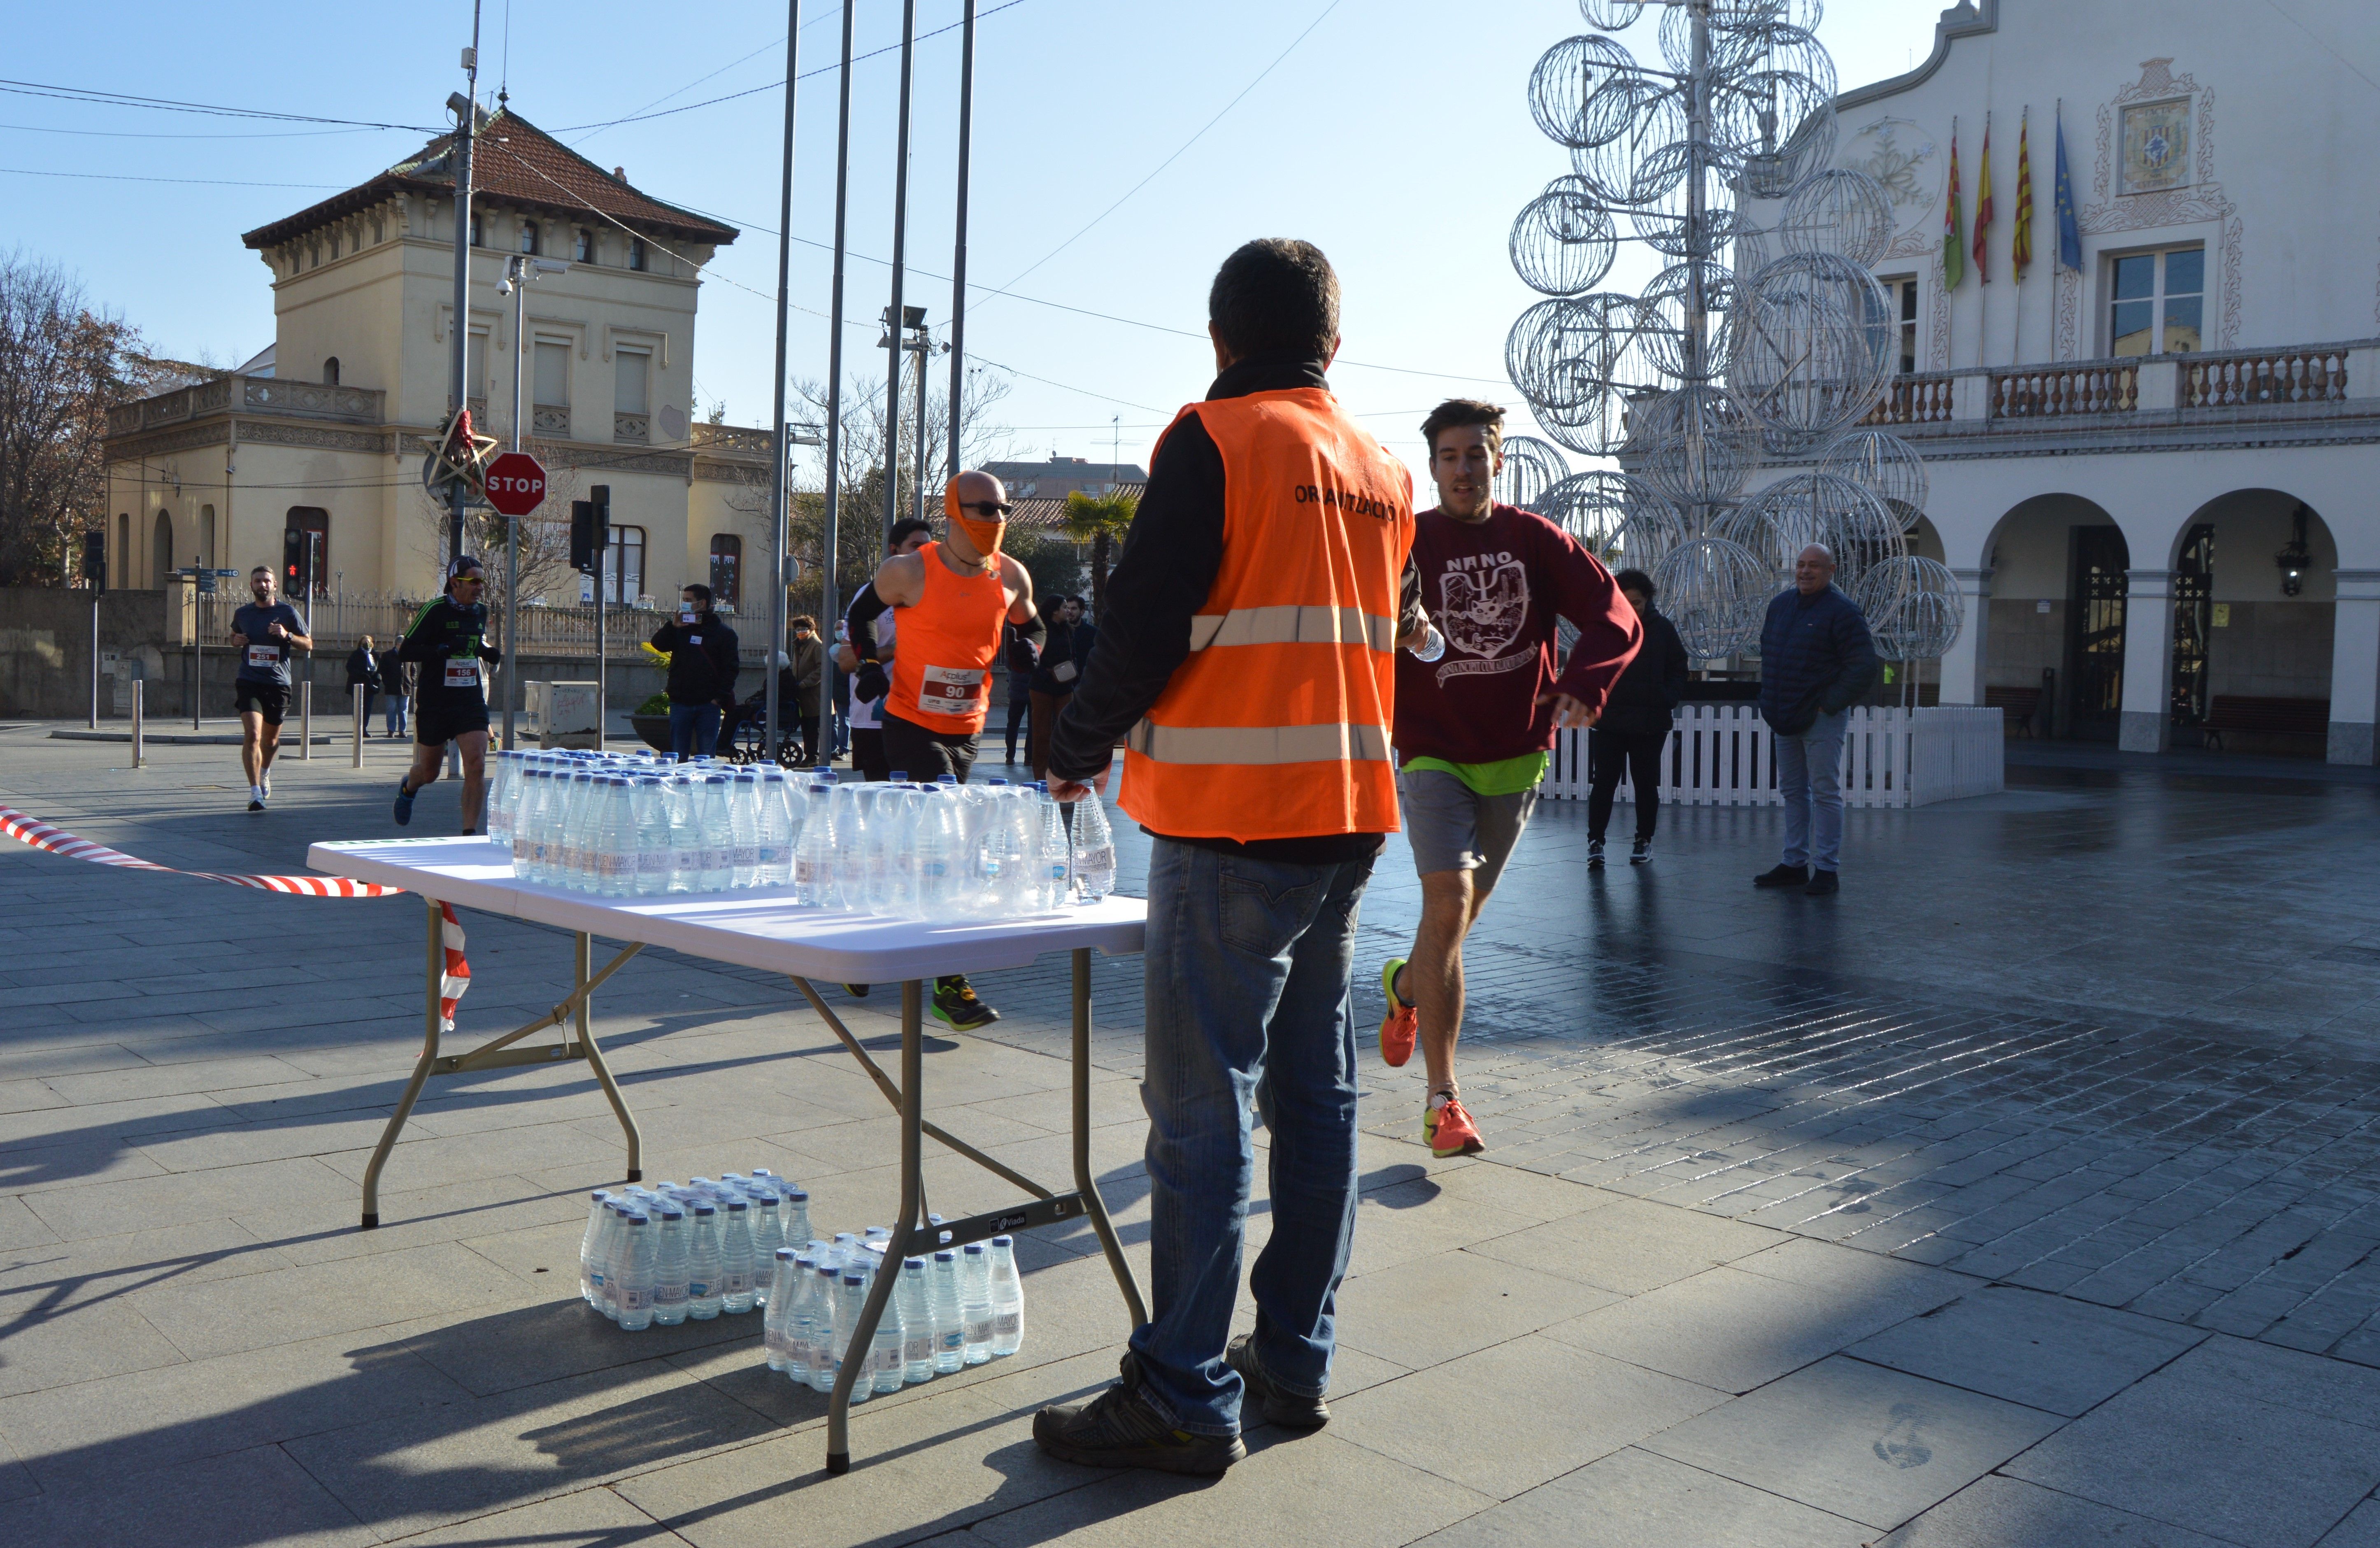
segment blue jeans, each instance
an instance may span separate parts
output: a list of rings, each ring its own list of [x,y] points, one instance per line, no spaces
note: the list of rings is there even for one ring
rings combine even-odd
[[[1776,736],[1773,745],[1778,781],[1786,810],[1786,838],[1781,863],[1794,867],[1809,865],[1829,873],[1839,869],[1843,821],[1840,783],[1848,710],[1818,716],[1805,732],[1796,737]]]
[[[385,735],[392,737],[404,734],[407,728],[408,698],[405,693],[393,691],[388,694],[384,709]]]
[[[682,762],[694,756],[709,756],[714,751],[721,724],[721,710],[717,704],[673,704],[670,709],[670,730],[674,756]]]
[[[1269,1134],[1270,1237],[1248,1280],[1258,1309],[1253,1342],[1261,1366],[1284,1390],[1317,1396],[1326,1391],[1334,1346],[1335,1293],[1345,1274],[1355,1213],[1357,1091],[1350,981],[1357,914],[1373,860],[1305,866],[1257,860],[1159,838],[1150,854],[1146,966],[1145,1103],[1151,1121],[1146,1154],[1152,1198],[1152,1319],[1130,1339],[1147,1395],[1179,1429],[1222,1436],[1238,1432],[1243,1381],[1223,1360],[1240,1281],[1244,1229],[1253,1178],[1251,1101],[1262,1103]]]

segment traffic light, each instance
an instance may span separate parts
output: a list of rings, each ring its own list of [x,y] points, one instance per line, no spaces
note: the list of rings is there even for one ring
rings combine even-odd
[[[82,549],[81,568],[85,585],[96,595],[103,593],[105,587],[105,536],[103,529],[93,529],[82,533]]]
[[[590,487],[590,499],[572,501],[571,537],[571,565],[574,569],[590,575],[596,572],[600,556],[609,545],[609,488],[604,484]]]
[[[285,597],[303,597],[310,591],[310,556],[305,532],[301,528],[285,528],[282,590]]]

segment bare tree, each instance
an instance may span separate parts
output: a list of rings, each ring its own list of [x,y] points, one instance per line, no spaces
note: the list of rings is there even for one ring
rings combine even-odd
[[[111,409],[164,385],[187,366],[150,357],[138,333],[118,318],[92,312],[79,284],[58,267],[36,261],[19,250],[0,257],[0,584],[64,583],[74,531],[103,518],[106,496],[103,443]]]
[[[554,600],[568,605],[578,605],[577,573],[570,566],[570,504],[585,495],[585,469],[554,466],[547,470],[547,495],[538,510],[519,522],[519,596],[525,604]],[[471,506],[466,509],[464,551],[482,560],[488,577],[482,598],[492,619],[502,620],[506,605],[506,520],[486,506]],[[423,488],[417,492],[419,518],[412,547],[433,575],[442,575],[446,559],[448,508]]]

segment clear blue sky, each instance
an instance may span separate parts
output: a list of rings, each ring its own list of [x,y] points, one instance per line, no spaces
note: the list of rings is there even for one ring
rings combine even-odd
[[[1410,461],[1417,420],[1439,396],[1474,392],[1521,407],[1500,366],[1506,329],[1531,299],[1504,253],[1513,214],[1566,161],[1529,119],[1524,82],[1544,49],[1584,28],[1568,0],[1455,6],[1421,0],[1209,0],[1194,6],[1079,0],[980,1],[970,279],[1197,335],[1214,264],[1252,236],[1304,236],[1330,253],[1346,286],[1344,360],[1333,381],[1342,398]],[[297,132],[305,127],[89,104],[0,93],[0,241],[64,265],[166,353],[235,364],[273,338],[268,272],[237,235],[364,179],[424,140],[417,131]],[[254,2],[226,11],[137,1],[125,6],[32,8],[11,20],[12,78],[334,117],[437,126],[472,17],[456,0],[405,10]],[[740,0],[693,6],[513,0],[484,0],[481,87],[508,79],[513,108],[550,130],[692,104],[781,79],[786,10]],[[702,411],[723,400],[735,423],[764,422],[770,405],[774,239],[783,98],[760,92],[564,139],[658,197],[722,216],[747,231],[708,271],[694,361]],[[969,299],[969,353],[1024,372],[1001,409],[1021,456],[1108,457],[1112,414],[1123,459],[1138,461],[1175,407],[1202,394],[1212,370],[1205,341],[977,293]],[[950,274],[958,36],[952,30],[919,45],[910,261],[938,276]],[[888,54],[855,68],[852,250],[870,259],[889,255],[896,59]],[[1845,87],[1907,69],[1931,48],[1932,0],[1829,0],[1821,30]],[[821,244],[831,238],[836,85],[831,69],[800,87],[795,236]],[[795,248],[793,374],[823,377],[829,265],[820,247]],[[890,273],[863,258],[849,267],[847,360],[867,368]],[[833,65],[840,6],[807,0],[803,72]],[[899,0],[857,0],[856,49],[863,54],[898,41]],[[913,276],[907,299],[947,322],[949,283]],[[1633,289],[1653,266],[1626,244],[1609,286]],[[959,0],[917,0],[921,33],[957,20]],[[1657,5],[1625,40],[1651,56]]]

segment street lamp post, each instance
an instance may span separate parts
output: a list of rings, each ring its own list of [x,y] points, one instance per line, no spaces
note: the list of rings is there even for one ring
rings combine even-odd
[[[565,273],[571,266],[568,262],[516,253],[507,260],[507,275],[499,286],[499,294],[509,294],[515,301],[514,351],[516,356],[511,410],[511,450],[517,454],[524,449],[523,420],[524,384],[534,356],[525,335],[525,294],[528,285],[540,277]],[[505,750],[516,747],[515,725],[518,663],[517,604],[519,517],[506,517],[507,548],[502,738]]]

